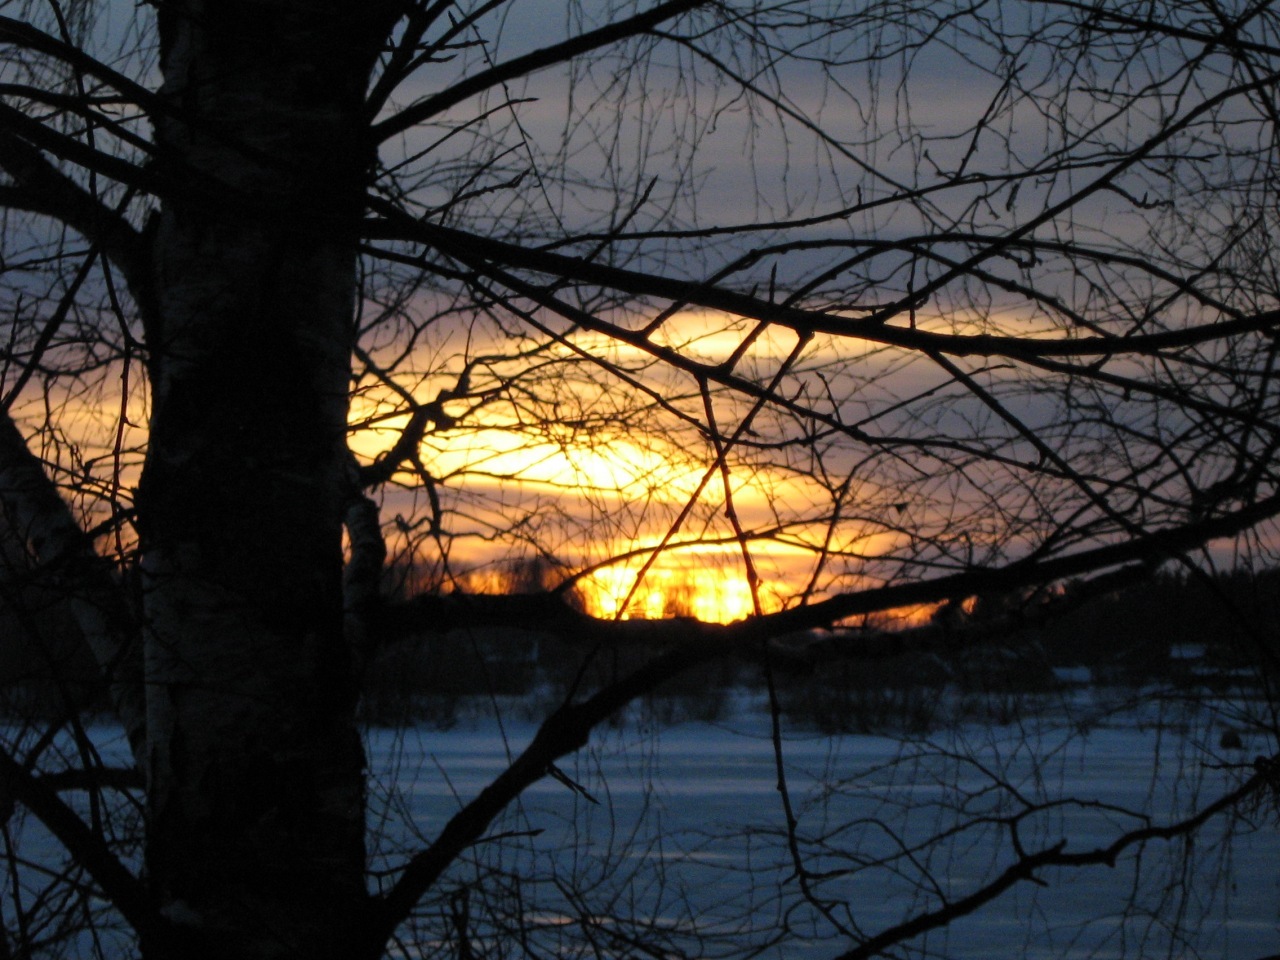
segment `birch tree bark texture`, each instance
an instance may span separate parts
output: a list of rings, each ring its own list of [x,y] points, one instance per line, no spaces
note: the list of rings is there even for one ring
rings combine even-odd
[[[200,2],[169,4],[161,19],[164,112],[155,124],[158,152],[181,158],[182,168],[167,171],[189,188],[164,200],[152,231],[156,330],[150,332],[154,406],[148,455],[139,493],[147,695],[149,832],[146,867],[155,904],[173,925],[175,950],[184,957],[347,957],[364,903],[364,766],[353,718],[355,692],[342,628],[342,520],[349,476],[345,434],[355,275],[355,235],[370,158],[360,136],[362,96],[373,60],[372,42],[360,42],[377,20],[363,5],[334,0],[324,3]]]

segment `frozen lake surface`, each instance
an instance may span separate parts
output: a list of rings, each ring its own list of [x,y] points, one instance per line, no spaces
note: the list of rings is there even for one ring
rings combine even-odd
[[[1173,822],[1212,802],[1249,774],[1252,755],[1275,751],[1263,735],[1244,733],[1244,750],[1220,748],[1223,710],[1177,714],[1150,706],[1092,721],[1038,720],[1006,725],[974,725],[921,737],[850,735],[828,738],[785,727],[780,743],[795,831],[788,831],[768,716],[744,710],[731,722],[649,727],[640,719],[598,733],[587,749],[533,786],[445,876],[391,949],[392,957],[457,959],[464,938],[473,957],[708,957],[835,958],[868,938],[982,889],[1015,861],[1014,824],[1022,851],[1033,852],[1064,842],[1067,853],[1105,848],[1129,830]],[[1214,818],[1190,840],[1151,840],[1128,848],[1112,866],[1044,870],[973,913],[895,946],[888,955],[1008,960],[1027,958],[1208,958],[1259,960],[1280,955],[1280,832],[1274,796],[1261,806]],[[475,717],[450,730],[372,728],[365,733],[370,766],[371,886],[386,888],[409,853],[424,848],[458,809],[481,791],[534,735],[531,722]],[[128,938],[102,913],[95,937],[64,938],[48,957],[128,956]],[[11,839],[37,861],[52,843],[30,816],[11,820]],[[23,870],[0,879],[0,910],[10,919],[15,875],[34,892],[47,875]],[[91,733],[107,764],[126,760],[120,731],[98,726]]]
[[[1010,823],[1027,853],[1064,843],[1067,853],[1105,848],[1126,832],[1186,817],[1248,776],[1248,748],[1271,749],[1260,738],[1230,752],[1218,749],[1218,726],[1136,714],[1083,729],[1078,724],[1048,723],[976,727],[919,738],[783,734],[784,771],[796,825],[793,846],[788,834],[767,716],[749,715],[727,725],[687,723],[653,732],[635,724],[604,732],[577,758],[563,765],[564,780],[545,778],[492,831],[499,839],[476,846],[471,861],[451,872],[402,948],[410,956],[453,956],[458,933],[440,934],[443,919],[463,917],[477,944],[520,941],[535,955],[631,957],[636,940],[691,956],[731,955],[754,948],[773,957],[834,957],[883,930],[971,894],[1005,870],[1016,858]],[[1250,960],[1280,955],[1280,837],[1274,803],[1245,816],[1218,816],[1191,841],[1149,840],[1128,849],[1112,867],[1044,869],[971,915],[905,942],[895,953],[998,960],[1005,958],[1215,957]],[[371,764],[384,787],[370,804],[378,821],[377,864],[392,867],[402,846],[429,841],[461,804],[477,794],[533,735],[532,725],[481,720],[449,732],[372,730],[368,736]],[[785,946],[769,943],[780,924],[790,931]],[[806,885],[797,879],[797,861],[808,875]]]

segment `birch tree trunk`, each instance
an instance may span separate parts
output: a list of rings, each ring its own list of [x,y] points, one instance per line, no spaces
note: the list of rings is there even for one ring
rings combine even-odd
[[[361,105],[378,29],[373,7],[343,2],[190,0],[161,7],[163,95],[172,110],[155,121],[160,156],[190,189],[165,199],[153,230],[157,330],[150,330],[153,413],[148,457],[138,499],[143,556],[147,698],[149,831],[145,867],[156,904],[180,932],[166,952],[189,958],[347,958],[365,908],[363,753],[353,720],[354,680],[343,634],[342,517],[349,481],[345,435],[355,276],[355,236],[370,159],[363,147]]]

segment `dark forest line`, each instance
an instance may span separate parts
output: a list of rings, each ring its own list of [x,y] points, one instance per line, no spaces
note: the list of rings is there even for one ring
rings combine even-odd
[[[721,719],[740,699],[763,699],[771,672],[783,712],[797,722],[830,732],[927,728],[958,719],[1005,720],[1038,700],[1088,686],[1136,690],[1146,687],[1248,696],[1262,692],[1280,673],[1280,571],[1213,573],[1166,571],[1122,591],[1072,604],[1070,583],[1058,599],[1061,610],[1047,619],[1037,616],[1040,597],[994,597],[938,608],[923,633],[928,642],[876,645],[877,653],[812,666],[776,657],[767,666],[751,651],[738,661],[719,661],[671,681],[649,698],[641,709],[658,720]],[[362,711],[371,722],[432,722],[448,726],[467,697],[525,697],[546,708],[622,675],[656,652],[649,646],[589,649],[556,634],[494,628],[441,634],[424,632],[383,653],[371,666]],[[881,621],[845,629],[853,638],[885,632]]]
[[[1023,597],[978,598],[938,609],[932,618],[929,644],[904,644],[904,652],[839,660],[814,669],[781,660],[769,664],[783,712],[796,721],[830,732],[928,728],[952,719],[1006,720],[1036,699],[1090,686],[1138,690],[1147,686],[1250,697],[1280,677],[1280,569],[1209,574],[1182,570],[1162,572],[1135,586],[1072,606],[1048,619],[1019,625],[1019,607],[1033,602]],[[532,706],[549,706],[622,675],[655,653],[651,646],[592,650],[556,634],[494,628],[438,633],[426,629],[382,651],[369,666],[361,709],[366,722],[452,725],[467,698],[526,698]],[[56,716],[73,707],[108,712],[96,667],[77,640],[71,620],[54,604],[21,617],[7,604],[0,610],[0,710],[11,719]],[[643,709],[659,720],[720,719],[742,695],[764,697],[767,670],[757,656],[720,661],[674,680],[647,699]],[[987,623],[1002,625],[976,644],[966,636]],[[884,632],[882,624],[846,628],[850,634]],[[513,586],[528,588],[526,580],[513,578]]]

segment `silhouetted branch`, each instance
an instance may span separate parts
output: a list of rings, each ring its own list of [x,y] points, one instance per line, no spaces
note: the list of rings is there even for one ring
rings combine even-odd
[[[527,76],[537,71],[646,32],[658,24],[689,11],[708,4],[708,0],[669,0],[644,12],[525,55],[476,73],[438,93],[373,125],[371,132],[376,141],[381,142],[433,117],[477,94],[511,80]]]
[[[1127,832],[1106,847],[1076,853],[1065,850],[1069,841],[1065,839],[1047,849],[1021,856],[994,880],[976,891],[886,930],[853,949],[840,954],[834,960],[865,960],[882,955],[886,949],[971,914],[1021,882],[1040,882],[1036,873],[1050,867],[1069,867],[1078,868],[1095,865],[1114,867],[1118,859],[1126,850],[1151,840],[1169,840],[1192,834],[1212,818],[1236,807],[1265,789],[1275,789],[1274,760],[1259,761],[1253,774],[1240,786],[1224,795],[1190,818],[1163,826],[1151,826]]]
[[[1124,580],[1221,537],[1230,537],[1280,513],[1280,493],[1214,518],[1135,536],[1121,542],[1048,559],[1018,561],[999,567],[974,569],[952,575],[845,593],[817,602],[724,625],[702,623],[692,620],[600,620],[574,609],[554,594],[496,596],[479,594],[422,595],[401,603],[386,603],[374,621],[378,636],[386,643],[404,635],[488,626],[539,630],[587,645],[645,643],[705,645],[715,655],[738,648],[748,652],[752,644],[807,630],[831,627],[850,617],[976,595],[1005,593],[1135,563],[1142,566],[1121,572]]]
[[[145,784],[142,774],[137,768],[118,768],[97,767],[88,769],[67,769],[37,776],[37,782],[55,793],[69,791],[96,791],[106,789],[125,791],[142,790]]]
[[[122,209],[112,209],[58,170],[31,144],[5,129],[4,113],[0,112],[0,166],[14,181],[15,187],[0,194],[0,205],[42,213],[55,217],[101,248],[125,275],[131,285],[143,291],[147,288],[144,259],[147,253],[141,236],[122,215]],[[125,197],[126,202],[133,194],[131,190]]]
[[[608,287],[638,296],[655,296],[779,325],[801,334],[828,334],[924,352],[934,352],[956,357],[1005,357],[1022,360],[1053,357],[1108,357],[1118,355],[1158,355],[1162,352],[1280,328],[1280,311],[1269,310],[1238,318],[1146,334],[1049,338],[1014,337],[985,334],[946,334],[886,324],[887,317],[858,318],[782,305],[729,289],[688,280],[645,274],[540,249],[533,249],[415,219],[378,200],[372,203],[382,219],[366,222],[365,235],[371,239],[399,239],[431,244],[446,255],[463,258],[476,257],[516,268]],[[666,359],[675,353],[619,326],[596,318],[593,328]]]
[[[0,503],[11,530],[27,544],[47,575],[55,579],[63,591],[108,685],[117,712],[139,764],[145,757],[145,709],[139,632],[108,560],[97,556],[92,542],[80,527],[7,413],[0,414]]]
[[[130,101],[151,113],[167,109],[165,101],[146,87],[95,58],[82,48],[53,36],[26,22],[9,17],[0,17],[0,41],[54,57],[83,73],[96,78],[128,97]]]
[[[101,887],[103,892],[144,941],[149,941],[162,933],[162,923],[149,904],[143,883],[126,869],[108,848],[102,836],[87,826],[79,816],[56,795],[54,785],[34,777],[11,757],[7,751],[0,750],[0,788],[29,809]]]
[[[409,859],[399,879],[385,896],[376,901],[371,942],[384,943],[396,926],[407,917],[424,894],[465,849],[481,838],[491,822],[528,787],[550,773],[553,763],[585,746],[593,729],[634,700],[709,657],[707,651],[698,646],[683,646],[659,655],[646,665],[577,704],[563,704],[542,723],[530,744],[498,777],[446,824],[429,848]],[[708,641],[712,656],[725,654],[723,637],[719,644]]]
[[[155,185],[155,176],[132,161],[97,149],[81,141],[53,129],[37,120],[26,116],[16,108],[0,102],[0,130],[17,137],[44,151],[127,186],[150,191]]]

